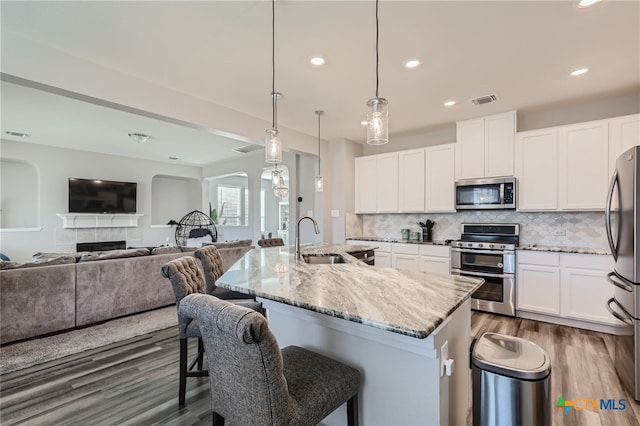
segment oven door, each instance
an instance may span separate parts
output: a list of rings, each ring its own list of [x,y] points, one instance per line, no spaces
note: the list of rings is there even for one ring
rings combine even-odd
[[[476,249],[452,248],[451,253],[452,267],[464,271],[498,275],[509,274],[515,274],[515,251],[488,250]]]
[[[481,278],[485,280],[484,284],[479,287],[471,296],[471,308],[477,310],[511,316],[515,316],[515,275],[511,274],[493,274],[478,272],[474,272],[452,268],[451,274],[456,275],[467,276],[475,278]]]

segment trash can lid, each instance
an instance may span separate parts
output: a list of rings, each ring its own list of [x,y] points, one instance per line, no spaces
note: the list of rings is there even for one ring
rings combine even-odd
[[[536,344],[526,339],[489,332],[484,332],[476,342],[472,354],[472,364],[481,369],[512,378],[530,380],[537,380],[545,378],[550,372],[550,360],[545,350]]]

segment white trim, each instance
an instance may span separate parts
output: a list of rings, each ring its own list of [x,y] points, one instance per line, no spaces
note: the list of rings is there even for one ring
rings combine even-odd
[[[63,228],[100,228],[123,227],[138,227],[138,221],[144,214],[98,214],[76,213],[59,213],[56,215],[63,220]]]
[[[38,232],[42,231],[43,227],[34,227],[32,228],[0,228],[0,233],[11,232]]]
[[[519,310],[516,310],[516,317],[545,322],[562,325],[599,332],[616,335],[622,330],[622,327],[592,322],[559,317],[551,315],[547,315]]]

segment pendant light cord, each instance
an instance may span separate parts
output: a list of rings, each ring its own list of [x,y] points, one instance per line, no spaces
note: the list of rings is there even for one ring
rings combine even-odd
[[[378,68],[379,66],[379,35],[378,8],[378,0],[376,0],[376,98],[378,98],[379,74]]]
[[[277,96],[275,92],[275,0],[272,0],[272,94],[271,92],[272,100],[272,127],[277,131]]]
[[[318,176],[321,176],[321,156],[320,151],[321,147],[320,138],[320,122],[321,114],[322,113],[318,112]]]

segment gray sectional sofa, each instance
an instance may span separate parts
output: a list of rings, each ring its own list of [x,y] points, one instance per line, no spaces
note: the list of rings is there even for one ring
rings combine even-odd
[[[67,255],[39,253],[34,256],[35,262],[20,264],[0,261],[0,344],[52,333],[175,304],[175,298],[169,281],[161,275],[161,266],[168,261],[187,255],[193,255],[194,248],[161,247],[152,250],[144,249],[115,250],[106,252],[90,252]],[[250,240],[240,242],[214,243],[219,248],[225,271],[252,248]]]

